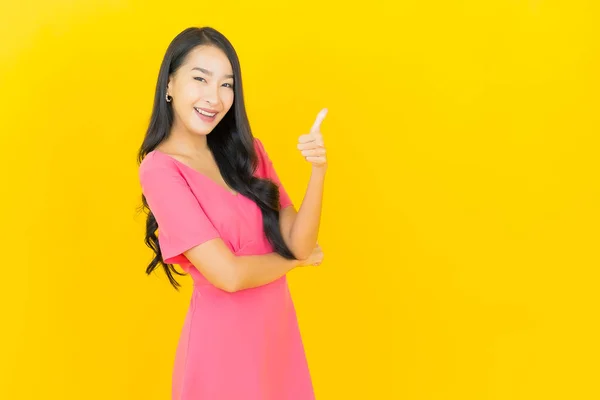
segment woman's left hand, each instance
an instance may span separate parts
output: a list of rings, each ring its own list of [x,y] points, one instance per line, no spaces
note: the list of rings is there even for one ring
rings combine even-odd
[[[320,126],[328,111],[326,108],[319,112],[313,125],[310,131],[310,133],[299,136],[299,142],[297,146],[301,153],[308,162],[312,163],[313,167],[323,167],[327,166],[326,151],[324,144],[323,137],[320,130]]]

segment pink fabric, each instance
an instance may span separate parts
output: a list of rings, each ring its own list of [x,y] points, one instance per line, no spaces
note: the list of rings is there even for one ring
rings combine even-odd
[[[294,306],[285,276],[267,285],[232,293],[225,292],[212,285],[183,255],[184,251],[213,238],[220,237],[235,255],[258,255],[274,252],[264,233],[260,209],[254,202],[240,194],[235,195],[189,166],[162,152],[156,150],[147,154],[139,168],[139,176],[142,190],[159,226],[159,240],[164,262],[178,264],[191,275],[194,285],[190,304],[178,344],[173,371],[172,400],[308,400],[315,399]],[[255,176],[272,179],[279,187],[281,208],[292,205],[260,140],[255,138],[255,145],[260,161]]]

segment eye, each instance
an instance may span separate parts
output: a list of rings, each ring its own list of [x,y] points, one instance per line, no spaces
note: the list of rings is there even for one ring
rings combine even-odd
[[[194,79],[200,81],[200,80],[204,80],[205,82],[204,78],[200,77],[194,77]]]
[[[224,85],[228,85],[228,87],[233,89],[233,85],[229,83],[225,83]]]

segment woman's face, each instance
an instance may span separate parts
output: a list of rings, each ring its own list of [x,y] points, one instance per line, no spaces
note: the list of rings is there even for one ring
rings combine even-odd
[[[172,105],[174,113],[174,128],[183,129],[195,134],[208,135],[226,114],[232,106],[234,98],[234,92],[233,87],[234,83],[232,67],[227,57],[223,51],[213,46],[199,46],[189,52],[184,63],[169,80],[166,93],[172,97]]]

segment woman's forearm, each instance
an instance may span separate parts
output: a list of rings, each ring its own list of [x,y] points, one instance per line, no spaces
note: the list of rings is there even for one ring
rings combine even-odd
[[[301,261],[293,259],[289,260],[274,252],[262,255],[257,255],[239,256],[235,257],[235,278],[232,291],[236,291],[261,286],[273,282],[284,275],[291,270],[301,265]]]
[[[290,230],[289,238],[290,248],[297,257],[302,258],[307,258],[311,253],[315,247],[317,241],[320,223],[326,171],[327,167],[313,167],[311,175],[304,198],[302,202],[299,210]]]

